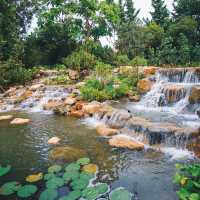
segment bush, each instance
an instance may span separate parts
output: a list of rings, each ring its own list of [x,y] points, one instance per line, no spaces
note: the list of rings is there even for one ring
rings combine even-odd
[[[123,55],[119,54],[120,55],[117,55],[115,63],[116,66],[123,66],[128,65],[130,61],[127,55]]]
[[[78,70],[78,71],[86,69],[90,69],[94,68],[95,64],[96,64],[96,60],[97,60],[95,56],[87,52],[82,49],[78,51],[73,53],[67,57],[63,59],[63,62],[66,67],[72,69]]]
[[[68,79],[67,75],[59,75],[61,76],[52,77],[54,78],[49,78],[45,79],[44,83],[48,85],[64,85],[68,83],[69,83],[69,79]]]
[[[136,57],[128,63],[132,66],[147,66],[147,61],[144,57],[136,56]]]
[[[177,164],[176,167],[179,171],[174,177],[174,183],[178,184],[180,186],[180,190],[177,193],[180,200],[199,200],[200,198],[200,192],[199,194],[200,188],[200,164],[196,164],[188,165]]]

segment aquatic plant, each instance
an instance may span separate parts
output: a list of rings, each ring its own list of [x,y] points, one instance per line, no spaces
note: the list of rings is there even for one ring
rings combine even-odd
[[[0,176],[4,176],[5,175],[11,170],[11,166],[9,165],[6,167],[1,167],[1,164],[0,166]]]
[[[47,188],[56,189],[63,186],[64,184],[64,180],[62,178],[58,177],[53,177],[55,178],[52,178],[46,182],[46,186]]]
[[[63,168],[59,165],[54,165],[48,168],[48,173],[57,173],[61,171],[62,169]]]
[[[97,183],[99,184],[95,185],[95,189],[97,190],[98,194],[104,194],[108,192],[109,190],[109,186],[105,183]]]
[[[119,188],[117,188],[111,192],[109,196],[110,200],[123,200],[121,199],[126,200],[131,200],[132,198],[132,193],[131,193],[127,190],[121,187]]]
[[[99,195],[97,189],[96,191],[95,187],[89,187],[85,189],[82,193],[82,197],[83,197],[88,200],[92,200],[96,199]]]
[[[30,175],[26,177],[26,181],[31,183],[36,182],[42,180],[43,176],[43,173],[40,173],[36,174]]]
[[[81,170],[80,169],[80,165],[76,163],[72,163],[68,165],[65,169],[66,172],[77,171]]]
[[[81,159],[77,160],[77,164],[82,165],[86,165],[90,163],[90,159],[88,158],[79,158]]]
[[[98,170],[98,166],[95,164],[87,164],[89,165],[85,165],[82,170],[87,173],[91,173],[95,174]]]
[[[77,190],[71,192],[66,196],[64,196],[59,199],[60,200],[76,200],[80,198],[82,194],[81,191]]]
[[[36,193],[37,189],[38,190],[36,186],[34,185],[23,185],[25,186],[20,187],[18,191],[17,192],[18,197],[25,198],[27,198],[31,196]]]
[[[10,181],[12,182],[8,182],[2,185],[0,189],[0,195],[6,195],[4,196],[10,195],[14,193],[19,190],[19,189],[21,186],[21,184],[20,183],[15,181]]]
[[[39,200],[55,200],[56,197],[57,199],[58,194],[57,190],[50,188],[49,188],[45,190],[40,194]]]
[[[177,192],[177,194],[180,200],[200,200],[200,164],[194,164],[188,165],[180,164],[176,164],[176,167],[178,171],[175,175],[173,181],[174,183],[179,185],[180,188]]]
[[[52,173],[48,173],[44,175],[44,180],[49,180],[56,177],[56,175]]]
[[[70,172],[65,172],[63,175],[63,179],[67,184],[70,180],[74,180],[79,178],[80,173],[77,171],[68,171]]]
[[[70,186],[71,186],[73,190],[84,190],[89,184],[89,180],[88,179],[78,178],[80,179],[76,179],[71,182]]]

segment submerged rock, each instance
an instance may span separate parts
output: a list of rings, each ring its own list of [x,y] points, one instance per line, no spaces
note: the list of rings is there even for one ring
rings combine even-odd
[[[112,139],[109,140],[109,144],[114,147],[125,148],[127,148],[133,150],[142,150],[144,149],[144,145],[141,143],[134,141],[131,137],[124,135],[115,135],[117,136],[113,136]]]
[[[102,136],[110,136],[118,134],[118,130],[117,129],[113,129],[108,127],[104,124],[101,124],[97,126],[96,129],[98,134]]]
[[[146,78],[145,79],[139,80],[137,86],[138,91],[142,94],[146,93],[150,91],[153,85],[153,82]]]
[[[49,158],[53,160],[61,160],[69,162],[72,162],[80,158],[85,156],[85,154],[84,150],[75,148],[73,147],[67,146],[63,146],[65,147],[56,147],[49,152]]]
[[[30,122],[30,119],[18,118],[16,118],[10,122],[10,124],[17,125],[21,125],[26,124]]]
[[[194,86],[191,91],[191,93],[189,97],[189,100],[190,104],[200,103],[200,86]]]
[[[48,144],[50,144],[54,145],[59,144],[60,140],[61,139],[57,137],[53,137],[48,140]]]
[[[0,121],[9,120],[11,120],[13,117],[13,115],[3,115],[5,116],[0,116]]]

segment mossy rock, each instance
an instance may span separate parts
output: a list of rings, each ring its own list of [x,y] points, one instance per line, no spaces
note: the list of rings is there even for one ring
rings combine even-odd
[[[20,183],[15,181],[10,181],[12,182],[8,182],[2,185],[0,189],[0,195],[6,195],[4,196],[10,195],[14,193],[20,189],[21,185]]]
[[[46,187],[52,189],[56,189],[63,186],[64,184],[64,180],[62,178],[56,177],[54,178],[53,178],[47,181],[46,183]]]
[[[34,185],[25,185],[21,187],[17,192],[18,197],[23,198],[27,198],[33,195],[37,192],[37,187]]]
[[[84,165],[82,169],[83,171],[87,173],[91,173],[94,174],[98,172],[98,166],[95,164],[87,164],[89,165]]]
[[[110,200],[123,200],[121,199],[126,200],[131,200],[133,195],[127,190],[121,187],[119,188],[117,188],[111,192],[109,196]]]
[[[58,194],[58,192],[54,189],[49,189],[51,188],[44,190],[40,195],[39,200],[55,200],[57,198]]]
[[[9,165],[5,167],[2,167],[0,164],[0,177],[5,175],[11,170],[11,166]]]

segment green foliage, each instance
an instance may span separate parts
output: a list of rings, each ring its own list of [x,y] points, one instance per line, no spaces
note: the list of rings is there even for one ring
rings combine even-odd
[[[143,57],[137,56],[132,60],[131,60],[129,64],[132,66],[147,66],[147,60]]]
[[[68,167],[65,167],[65,171],[68,172],[75,171],[79,171],[80,169],[80,165],[76,163],[72,163],[66,166]]]
[[[49,189],[44,190],[41,194],[39,198],[39,200],[55,200],[55,199],[58,195],[58,194],[57,190],[49,188]]]
[[[9,165],[6,167],[1,167],[0,165],[0,177],[5,175],[11,170],[11,166]]]
[[[54,165],[48,168],[48,173],[57,173],[61,171],[62,170],[62,166],[58,165]]]
[[[81,191],[77,190],[70,192],[66,197],[62,197],[58,200],[76,200],[80,198],[82,194]]]
[[[176,167],[178,171],[174,177],[174,183],[179,185],[180,187],[179,191],[177,193],[180,200],[199,200],[200,198],[200,164],[195,164],[187,165],[177,164]]]
[[[17,192],[18,197],[23,198],[27,198],[31,196],[36,193],[37,189],[38,190],[36,186],[34,185],[25,185],[21,187],[20,187],[18,191]]]
[[[45,79],[44,82],[46,85],[64,85],[69,83],[69,80],[67,75],[61,75],[54,77]]]
[[[20,189],[21,185],[20,183],[15,181],[11,181],[11,182],[6,183],[1,186],[0,191],[0,195],[2,195],[6,196],[10,195],[14,193]]]
[[[78,51],[73,53],[67,57],[63,59],[63,62],[66,67],[69,68],[77,70],[92,69],[93,69],[96,63],[96,57],[93,55],[89,53],[82,49]]]
[[[79,158],[81,159],[77,160],[77,164],[82,165],[86,165],[90,163],[90,159],[88,158]]]
[[[124,66],[128,65],[128,64],[130,61],[127,55],[123,54],[118,54],[120,55],[117,55],[115,63],[116,66]]]
[[[46,182],[46,187],[49,189],[56,189],[64,185],[64,180],[62,178],[56,177],[54,178],[52,178]]]

